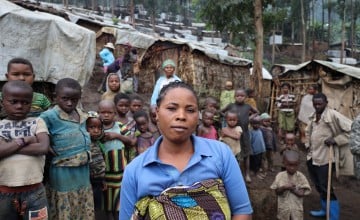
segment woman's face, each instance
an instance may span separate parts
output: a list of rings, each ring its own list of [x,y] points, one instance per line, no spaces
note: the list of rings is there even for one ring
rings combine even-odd
[[[190,137],[195,130],[198,122],[198,105],[197,100],[194,94],[189,90],[185,88],[173,88],[167,91],[163,99],[157,109],[158,126],[162,134],[163,134],[164,140],[179,145],[189,140]]]
[[[175,69],[172,65],[168,65],[164,67],[164,72],[167,77],[171,77],[174,73]]]

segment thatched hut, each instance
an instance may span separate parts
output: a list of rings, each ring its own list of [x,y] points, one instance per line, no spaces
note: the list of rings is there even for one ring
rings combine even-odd
[[[161,66],[163,61],[170,58],[174,60],[177,65],[176,74],[184,81],[192,84],[199,95],[200,99],[209,96],[219,97],[220,93],[224,86],[226,80],[232,80],[235,88],[247,88],[250,83],[250,69],[252,65],[252,61],[236,57],[228,56],[226,51],[220,48],[211,46],[204,43],[189,41],[182,39],[158,38],[136,32],[126,31],[126,32],[118,30],[116,44],[124,45],[127,42],[136,48],[142,49],[139,54],[140,70],[137,76],[139,83],[139,88],[138,92],[144,94],[151,94],[157,78],[161,73]],[[264,106],[264,99],[269,99],[272,75],[265,75],[263,94],[258,94],[260,106]]]
[[[292,86],[291,92],[297,96],[297,107],[299,108],[301,99],[306,93],[307,87],[311,84],[317,84],[320,91],[327,95],[329,101],[328,106],[333,109],[335,109],[348,117],[352,119],[360,113],[360,104],[359,100],[360,94],[360,68],[350,66],[336,63],[318,60],[313,60],[297,65],[283,65],[279,64],[272,67],[271,71],[274,78],[274,84],[272,90],[272,100],[271,109],[274,116],[276,117],[275,99],[280,93],[280,85],[284,82],[289,82]]]

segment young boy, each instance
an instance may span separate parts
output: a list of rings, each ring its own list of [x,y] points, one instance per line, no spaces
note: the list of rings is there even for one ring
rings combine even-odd
[[[0,121],[0,144],[1,148],[0,153],[0,219],[31,219],[31,216],[36,216],[40,219],[48,219],[48,205],[45,192],[45,188],[42,184],[43,176],[43,169],[45,162],[45,154],[47,154],[49,149],[49,141],[48,130],[42,118],[26,117],[30,110],[33,97],[33,91],[31,87],[28,83],[21,81],[9,81],[3,86],[2,91],[3,98],[2,102],[4,110],[7,116],[6,118]]]
[[[264,179],[266,175],[266,173],[259,172],[262,165],[262,161],[263,155],[266,151],[264,139],[262,133],[260,129],[261,123],[261,118],[259,116],[253,117],[250,122],[251,124],[252,130],[250,131],[251,149],[252,151],[250,157],[250,168],[255,174],[260,179]]]
[[[270,115],[266,113],[261,113],[260,117],[262,121],[262,125],[260,128],[262,132],[264,138],[266,150],[265,157],[263,157],[264,161],[266,161],[267,167],[263,166],[268,171],[272,172],[274,171],[273,166],[273,156],[275,151],[276,153],[277,146],[276,135],[271,126],[271,117]]]
[[[249,127],[249,119],[254,117],[259,114],[258,110],[245,103],[246,93],[244,89],[237,89],[235,92],[235,103],[230,104],[224,109],[220,111],[225,112],[231,110],[237,112],[238,118],[238,126],[242,127],[243,132],[240,139],[241,145],[241,159],[243,159],[244,174],[246,182],[251,182],[250,173],[250,159],[249,159],[251,151],[251,147]]]
[[[117,121],[120,127],[120,133],[121,135],[119,136],[120,140],[124,143],[125,147],[125,156],[127,160],[128,163],[133,159],[136,157],[136,148],[135,150],[136,140],[135,134],[136,126],[136,122],[130,117],[126,115],[129,113],[130,107],[130,98],[127,94],[123,93],[120,93],[115,96],[114,101],[116,108],[118,117]]]
[[[284,154],[282,153],[286,150],[292,150],[297,151],[299,150],[297,144],[295,142],[295,134],[293,133],[287,133],[285,136],[285,143],[280,150],[280,154]]]
[[[141,97],[137,94],[132,94],[130,97],[130,110],[127,114],[127,118],[128,117],[132,119],[133,118],[133,114],[138,111],[141,110],[142,110],[144,103]]]
[[[33,71],[33,67],[30,61],[26,59],[22,58],[12,58],[8,63],[7,68],[7,72],[5,75],[8,81],[12,81],[17,80],[24,81],[30,85],[31,86],[32,85],[34,81],[35,75]],[[33,93],[33,97],[32,99],[30,113],[29,111],[28,116],[31,116],[35,117],[40,115],[40,113],[48,109],[51,105],[51,103],[46,96],[40,93],[34,92]],[[1,119],[7,116],[2,112],[1,111],[0,115]],[[1,93],[0,95],[0,100],[1,98]]]
[[[298,170],[299,162],[299,154],[297,151],[289,150],[283,153],[283,162],[286,168],[286,171],[283,171],[277,174],[275,180],[270,187],[272,189],[277,193],[278,209],[277,218],[280,220],[288,220],[292,219],[297,220],[303,220],[303,197],[310,194],[311,190],[309,183],[305,176]]]
[[[159,129],[157,125],[156,112],[156,107],[154,106],[150,106],[149,111],[149,116],[150,120],[149,127],[149,131],[152,133],[155,140],[161,135]]]
[[[217,132],[213,124],[214,122],[214,116],[213,112],[207,109],[204,109],[202,113],[202,122],[199,126],[197,130],[197,134],[198,136],[210,139],[217,140],[218,138]]]

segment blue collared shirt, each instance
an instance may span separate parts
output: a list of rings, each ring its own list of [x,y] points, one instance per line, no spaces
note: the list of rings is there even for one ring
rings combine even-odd
[[[170,187],[182,185],[189,186],[197,182],[209,179],[215,179],[220,178],[224,183],[232,215],[239,214],[252,214],[252,209],[243,178],[238,164],[229,147],[223,143],[218,141],[192,136],[191,138],[194,144],[194,153],[184,170],[180,172],[173,166],[166,164],[159,160],[158,155],[158,150],[159,146],[162,141],[162,137],[158,138],[154,145],[136,158],[126,167],[121,187],[121,195],[119,220],[129,220],[134,211],[135,203],[142,198],[146,196],[158,196],[166,189]]]

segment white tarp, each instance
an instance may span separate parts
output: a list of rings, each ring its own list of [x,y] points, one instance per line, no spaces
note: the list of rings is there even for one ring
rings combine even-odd
[[[60,17],[45,13],[27,10],[10,2],[4,0],[0,0],[0,81],[6,81],[5,73],[7,72],[7,62],[14,57],[22,57],[30,60],[34,67],[34,71],[36,75],[35,80],[51,82],[55,84],[60,79],[67,77],[75,79],[83,86],[87,82],[91,75],[95,63],[96,49],[96,40],[95,33],[89,30],[67,21]]]

